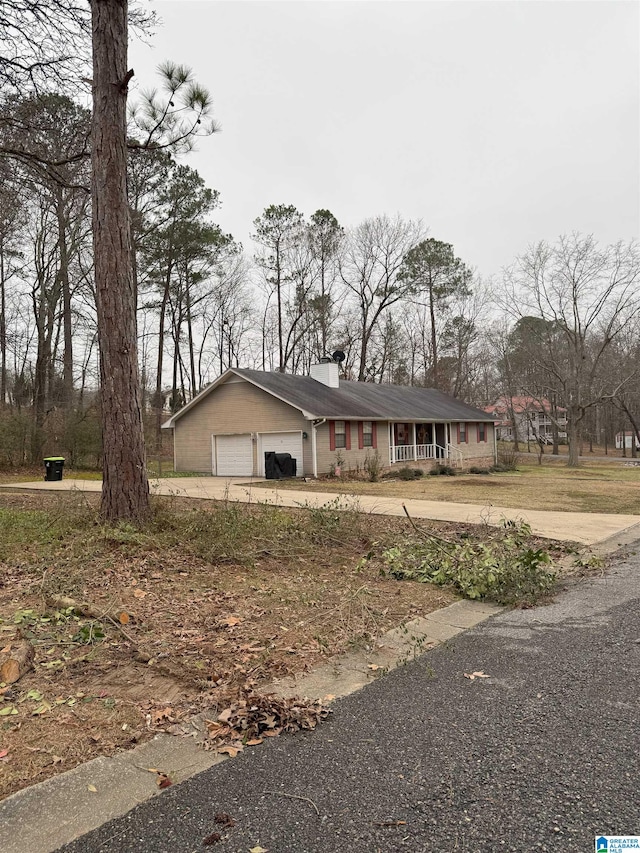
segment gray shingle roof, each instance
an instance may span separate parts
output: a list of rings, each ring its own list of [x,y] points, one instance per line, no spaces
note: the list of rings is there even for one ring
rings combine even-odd
[[[339,388],[330,388],[310,377],[274,372],[264,372],[248,369],[234,369],[233,373],[243,377],[314,418],[412,421],[474,421],[494,422],[493,416],[477,408],[470,406],[435,389],[348,381],[341,380]]]

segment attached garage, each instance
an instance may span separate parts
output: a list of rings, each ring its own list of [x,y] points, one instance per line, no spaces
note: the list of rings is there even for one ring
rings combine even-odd
[[[264,455],[266,452],[273,451],[277,453],[290,453],[292,457],[296,459],[297,463],[297,476],[303,476],[303,442],[302,431],[289,431],[285,432],[260,433],[258,440],[258,476],[265,476],[265,462]]]
[[[215,461],[215,469],[214,474],[218,476],[253,476],[253,447],[251,434],[241,434],[237,435],[212,435],[212,451]]]
[[[452,459],[455,465],[477,464],[487,468],[495,459],[493,416],[434,389],[340,380],[338,363],[325,361],[311,368],[311,376],[232,368],[204,389],[162,426],[174,431],[174,467],[176,471],[218,475],[224,477],[265,477],[265,453],[270,453],[270,474],[291,475],[285,460],[273,460],[271,454],[289,454],[296,462],[296,474],[302,478],[331,472],[341,460],[346,469],[363,470],[375,452],[385,467],[413,461],[429,465],[440,459]],[[451,442],[456,429],[458,447]]]

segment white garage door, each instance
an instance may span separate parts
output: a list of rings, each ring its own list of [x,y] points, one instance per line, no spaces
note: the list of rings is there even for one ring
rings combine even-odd
[[[216,460],[216,475],[221,476],[253,476],[253,452],[251,434],[243,435],[221,435],[215,436]]]
[[[302,433],[298,431],[294,432],[270,433],[264,433],[260,435],[260,456],[258,462],[261,475],[264,476],[264,453],[271,451],[278,453],[290,453],[292,457],[297,460],[297,476],[303,476],[303,468]]]

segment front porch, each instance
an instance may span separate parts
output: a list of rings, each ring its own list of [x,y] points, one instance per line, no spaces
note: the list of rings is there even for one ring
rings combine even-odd
[[[390,464],[427,461],[431,460],[456,467],[462,467],[463,453],[451,442],[452,428],[451,423],[426,423],[390,422],[389,427],[389,450]]]

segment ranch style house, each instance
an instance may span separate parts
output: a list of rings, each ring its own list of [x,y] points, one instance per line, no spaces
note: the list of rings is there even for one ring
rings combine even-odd
[[[493,465],[496,455],[494,416],[434,389],[340,380],[338,364],[331,362],[312,365],[309,376],[235,368],[229,369],[168,420],[162,428],[173,429],[175,470],[219,476],[265,477],[265,452],[289,453],[296,461],[296,476],[312,477],[333,472],[338,465],[344,471],[364,468],[367,457],[377,453],[383,468],[397,466],[430,467],[437,462],[459,468]]]

